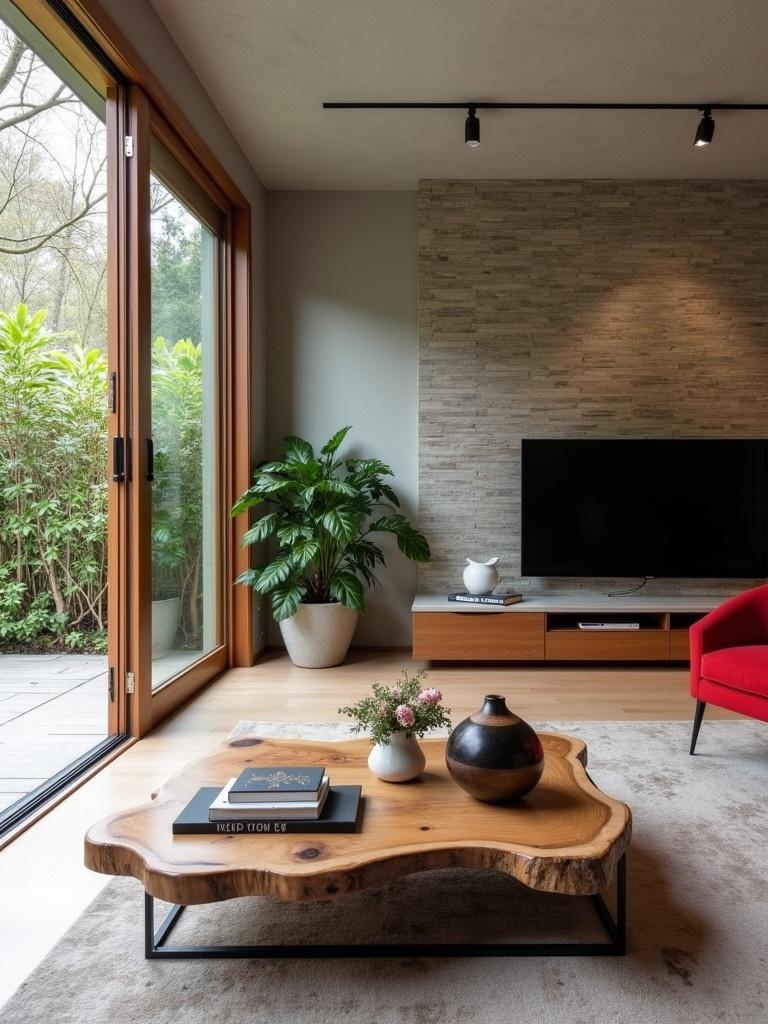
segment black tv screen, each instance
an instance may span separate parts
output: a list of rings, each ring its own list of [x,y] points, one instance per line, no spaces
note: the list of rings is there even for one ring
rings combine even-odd
[[[768,440],[563,440],[525,439],[522,443],[522,494],[521,498],[522,574],[528,576],[752,578],[768,576]]]

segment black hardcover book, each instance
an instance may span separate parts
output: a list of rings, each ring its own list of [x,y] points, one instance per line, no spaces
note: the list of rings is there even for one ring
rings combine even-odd
[[[457,592],[448,595],[448,600],[457,602],[503,606],[507,606],[522,601],[521,593],[505,592],[477,595],[464,592]]]
[[[229,802],[248,802],[268,798],[276,801],[282,799],[316,799],[324,773],[324,767],[284,766],[253,766],[242,771],[229,792]]]
[[[321,816],[317,819],[210,821],[208,816],[210,806],[220,792],[220,787],[202,787],[175,820],[172,827],[173,834],[240,834],[244,835],[314,833],[350,833],[356,831],[357,821],[361,803],[361,786],[338,786],[330,788]]]

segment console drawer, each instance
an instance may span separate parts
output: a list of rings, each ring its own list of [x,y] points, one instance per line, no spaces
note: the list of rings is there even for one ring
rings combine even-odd
[[[575,629],[557,629],[546,632],[546,660],[593,660],[598,661],[669,660],[669,632],[662,630],[591,631]]]
[[[498,611],[463,612],[414,612],[413,617],[413,656],[420,659],[467,660],[542,660],[544,656],[544,633],[545,617],[543,613]]]

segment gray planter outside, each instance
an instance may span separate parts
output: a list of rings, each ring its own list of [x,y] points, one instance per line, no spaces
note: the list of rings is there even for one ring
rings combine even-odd
[[[181,613],[181,601],[179,597],[152,601],[152,659],[156,660],[169,653],[172,648],[179,628]]]

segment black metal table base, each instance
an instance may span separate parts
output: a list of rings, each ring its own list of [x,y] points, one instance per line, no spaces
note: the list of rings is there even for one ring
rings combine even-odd
[[[145,892],[145,958],[150,959],[310,958],[456,957],[511,956],[515,957],[624,955],[626,951],[626,863],[624,855],[616,868],[616,911],[614,917],[601,894],[588,897],[592,902],[608,936],[607,942],[484,943],[480,944],[450,943],[425,944],[283,945],[167,945],[167,940],[186,907],[182,905],[174,905],[156,931],[154,927],[154,898]]]

